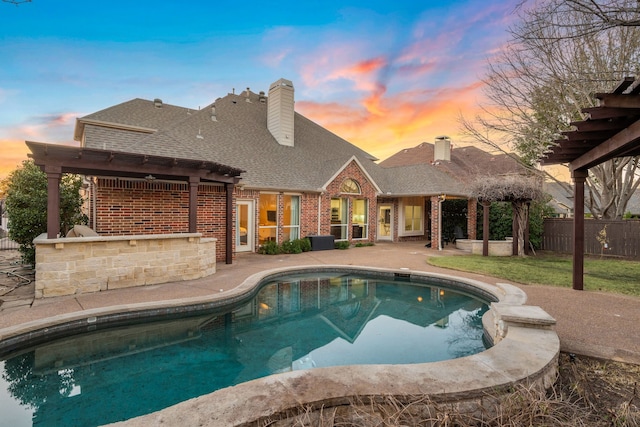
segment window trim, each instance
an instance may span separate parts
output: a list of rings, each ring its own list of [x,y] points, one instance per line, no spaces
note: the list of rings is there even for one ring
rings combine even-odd
[[[425,232],[424,228],[425,218],[425,211],[424,200],[421,198],[401,198],[399,217],[398,235],[402,237],[409,236],[424,236]],[[406,218],[405,214],[407,206],[413,206],[411,207],[419,206],[422,212],[420,224],[420,230],[405,231]]]

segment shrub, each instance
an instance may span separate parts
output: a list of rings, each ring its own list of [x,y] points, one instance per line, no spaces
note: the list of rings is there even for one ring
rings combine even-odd
[[[302,250],[302,252],[307,252],[311,251],[311,243],[310,239],[306,238],[301,238],[303,239],[298,239],[299,241],[300,247]]]
[[[292,241],[288,240],[287,240],[282,243],[282,245],[281,249],[282,253],[291,254],[297,254],[302,253],[302,249],[300,245],[300,239],[296,239]]]
[[[285,241],[280,245],[273,241],[266,242],[258,249],[258,253],[262,254],[271,255],[275,255],[284,253],[287,254],[298,254],[303,252],[307,252],[311,250],[311,242],[307,237],[302,239],[295,239],[291,241],[289,240]]]
[[[274,241],[267,241],[259,248],[258,252],[261,254],[271,255],[275,255],[281,253],[281,247]]]
[[[342,249],[340,250],[348,249],[350,246],[350,242],[348,241],[337,241],[339,242],[335,242],[335,249]]]
[[[355,247],[361,247],[374,246],[374,243],[372,242],[368,242],[362,243],[363,242],[355,244]]]

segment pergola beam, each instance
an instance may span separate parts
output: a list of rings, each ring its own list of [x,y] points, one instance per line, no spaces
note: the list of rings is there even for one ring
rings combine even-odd
[[[198,185],[202,181],[218,182],[226,186],[226,219],[225,223],[226,237],[226,263],[231,265],[233,256],[233,188],[240,180],[242,170],[208,161],[183,159],[90,149],[26,141],[31,152],[30,156],[36,165],[45,171],[48,180],[47,219],[47,235],[49,239],[57,239],[60,232],[60,181],[62,173],[73,173],[85,175],[122,177],[143,179],[151,175],[156,179],[187,181],[189,194],[188,229],[191,234],[197,232]]]
[[[569,163],[571,170],[587,169],[610,159],[623,155],[630,150],[636,150],[640,142],[640,120],[622,130],[615,135]]]

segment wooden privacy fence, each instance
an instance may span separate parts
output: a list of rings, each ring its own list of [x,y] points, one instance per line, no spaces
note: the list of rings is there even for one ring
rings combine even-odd
[[[640,259],[640,220],[599,220],[585,219],[584,235],[585,239],[584,245],[585,254],[596,255],[614,256],[628,258]],[[544,225],[542,249],[552,251],[568,253],[573,253],[573,219],[544,219]]]

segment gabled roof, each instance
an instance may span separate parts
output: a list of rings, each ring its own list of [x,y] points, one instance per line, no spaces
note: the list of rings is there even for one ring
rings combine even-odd
[[[103,127],[107,127],[115,125],[119,128],[146,133],[151,133],[163,128],[187,116],[189,109],[162,103],[160,100],[150,101],[137,98],[96,112],[83,117],[77,121],[74,133],[74,139],[80,142],[85,124],[96,124]],[[156,105],[162,105],[158,108]]]
[[[551,199],[548,204],[553,208],[556,213],[561,214],[567,214],[573,212],[573,186],[569,183],[562,184],[557,182],[543,182],[543,191],[551,197]]]
[[[85,145],[91,147],[165,156],[176,156],[213,161],[233,166],[247,171],[243,176],[243,184],[248,187],[279,190],[319,191],[330,177],[351,158],[355,157],[373,179],[384,179],[379,167],[371,160],[372,156],[302,116],[295,113],[295,148],[279,145],[266,127],[267,104],[262,102],[257,94],[251,93],[248,98],[244,95],[229,94],[199,111],[176,107],[169,107],[171,111],[167,114],[162,111],[167,105],[157,108],[151,101],[135,100],[112,107],[79,119],[80,123],[85,122]],[[96,124],[97,121],[134,125],[136,118],[140,119],[139,125],[147,127],[156,126],[158,130],[152,133],[136,132],[132,130],[121,130]],[[215,106],[215,122],[211,117]],[[154,113],[163,118],[153,118]]]
[[[444,194],[454,196],[468,197],[468,192],[464,183],[453,178],[448,174],[429,165],[418,164],[407,166],[399,166],[385,169],[394,178],[389,183],[388,191],[390,195],[403,196],[435,195]]]
[[[440,172],[422,168],[384,168],[374,162],[376,158],[298,113],[294,115],[294,147],[279,145],[267,128],[267,98],[249,91],[244,91],[240,94],[229,94],[204,108],[196,110],[164,104],[157,107],[153,101],[137,99],[122,103],[78,119],[76,139],[83,141],[84,147],[216,162],[246,171],[241,175],[244,187],[266,190],[319,192],[347,164],[354,159],[381,194],[398,195],[433,195],[442,193],[464,195],[464,190],[455,179]]]
[[[414,165],[427,165],[449,175],[466,184],[470,183],[478,176],[511,174],[518,173],[528,173],[527,169],[514,158],[505,154],[494,155],[473,146],[467,146],[451,149],[449,161],[441,160],[434,162],[434,144],[424,142],[415,147],[402,150],[379,164],[384,167],[392,167]]]
[[[567,213],[567,211],[573,212],[574,206],[573,184],[569,183],[545,182],[543,185],[544,192],[550,195],[552,199],[549,203],[557,213]],[[629,199],[627,203],[626,212],[636,215],[640,215],[640,191],[636,191]],[[587,205],[589,200],[587,195],[585,198],[585,208]]]

